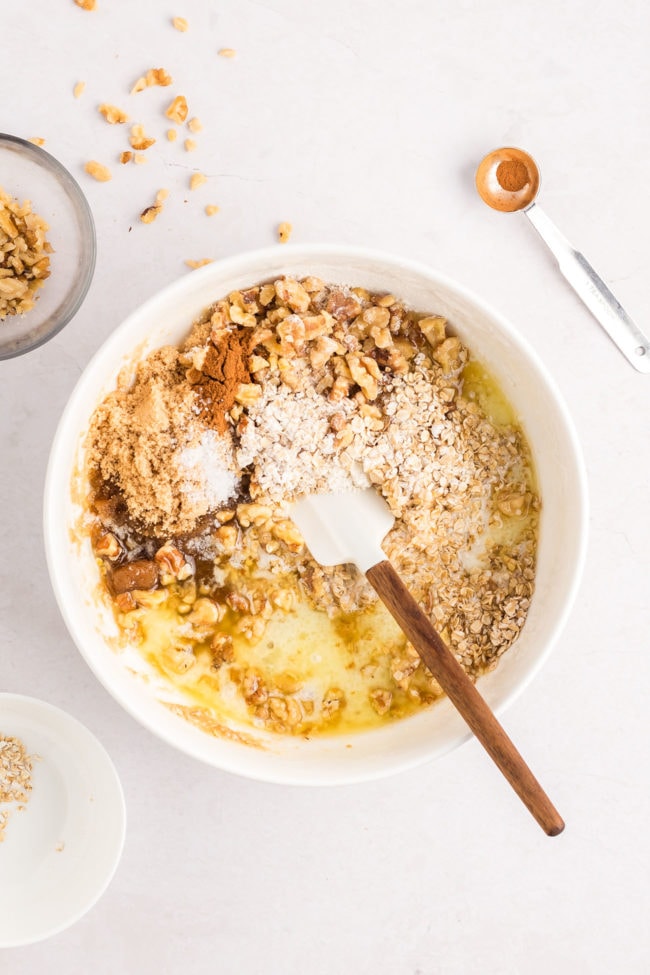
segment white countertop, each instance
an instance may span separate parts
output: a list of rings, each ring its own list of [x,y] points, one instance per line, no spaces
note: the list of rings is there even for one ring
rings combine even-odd
[[[583,249],[641,327],[648,331],[648,236],[650,196],[645,190],[650,162],[648,115],[650,8],[640,0],[506,3],[268,0],[185,0],[185,4],[99,0],[96,13],[80,11],[71,0],[5,4],[2,14],[2,129],[26,137],[37,136],[79,179],[96,216],[99,249],[97,270],[88,298],[73,322],[42,350],[0,365],[0,530],[0,688],[44,698],[79,717],[109,749],[125,787],[129,820],[125,852],[111,887],[93,910],[72,929],[40,945],[0,953],[2,975],[157,973],[420,975],[593,975],[650,971],[649,884],[650,653],[649,378],[633,372],[568,288],[525,219],[488,212],[473,191],[473,168],[484,152],[502,143],[526,146],[537,158],[543,173],[542,203],[568,236]],[[569,624],[549,664],[506,715],[505,725],[567,819],[566,833],[552,841],[542,835],[474,741],[436,764],[377,783],[318,791],[262,785],[209,769],[178,753],[137,725],[96,681],[67,634],[51,592],[42,545],[41,497],[48,450],[62,406],[89,357],[131,309],[186,269],[185,258],[220,257],[274,242],[277,223],[293,222],[295,240],[370,245],[428,262],[487,298],[517,325],[546,362],[566,397],[583,444],[592,498],[590,544],[584,580]],[[123,167],[113,162],[126,137],[95,112],[101,100],[127,107],[159,138],[146,165]],[[166,142],[159,109],[180,89],[205,126],[193,155]],[[150,66],[165,66],[175,87],[143,92],[141,110],[125,92]],[[136,216],[162,186],[172,190],[169,206],[154,225],[142,226]],[[96,184],[81,169],[90,157],[112,165],[112,183]],[[188,193],[188,166],[209,174],[209,185]],[[183,35],[169,25],[173,14],[187,17],[191,29]],[[237,49],[233,61],[216,56],[221,46]],[[87,82],[82,99],[71,97],[78,80]],[[202,211],[208,202],[222,209],[210,219]]]

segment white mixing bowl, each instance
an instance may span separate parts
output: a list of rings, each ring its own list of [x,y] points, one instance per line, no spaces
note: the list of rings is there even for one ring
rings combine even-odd
[[[470,737],[466,727],[447,700],[426,711],[381,728],[349,736],[318,737],[310,740],[254,732],[260,748],[207,735],[160,703],[171,695],[145,667],[136,651],[115,652],[110,639],[117,627],[98,594],[99,573],[89,542],[74,536],[80,509],[73,483],[84,462],[83,440],[96,405],[114,387],[119,369],[134,356],[182,339],[203,309],[229,292],[285,274],[295,276],[316,275],[329,282],[350,284],[394,293],[415,309],[445,315],[464,342],[494,372],[518,413],[532,448],[543,503],[535,593],[523,633],[493,672],[480,679],[479,688],[493,709],[500,712],[522,691],[545,661],[565,622],[575,595],[584,559],[587,530],[587,498],[585,476],[576,434],[565,406],[546,368],[512,326],[484,302],[437,272],[413,262],[362,249],[317,245],[276,247],[211,264],[175,282],[135,311],[107,340],[84,371],[66,407],[53,444],[45,489],[45,541],[52,584],[65,622],[82,655],[104,686],[136,719],[171,744],[213,766],[262,780],[295,784],[338,784],[380,777],[440,756]]]

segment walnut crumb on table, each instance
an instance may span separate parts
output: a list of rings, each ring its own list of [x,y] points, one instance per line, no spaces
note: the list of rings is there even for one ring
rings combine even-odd
[[[112,180],[112,175],[109,168],[95,160],[91,160],[85,164],[84,168],[87,174],[93,177],[96,181],[105,182]]]
[[[192,269],[197,269],[206,265],[213,262],[213,259],[205,258],[204,259],[196,260],[187,259],[185,262],[186,265]]]
[[[286,243],[289,241],[293,228],[292,224],[286,221],[279,223],[277,231],[279,243]]]
[[[164,68],[151,68],[135,82],[130,91],[130,94],[136,94],[144,90],[149,87],[157,86],[166,87],[172,84],[173,78]]]
[[[190,178],[189,184],[190,190],[194,191],[207,182],[207,178],[204,174],[200,173],[194,173]]]
[[[205,208],[205,212],[207,216],[212,216],[218,213],[220,208],[215,205],[207,205]]]
[[[236,56],[236,50],[232,48],[221,48],[217,53],[222,57],[231,59]]]
[[[154,204],[149,206],[142,211],[140,215],[140,219],[142,223],[149,224],[154,221],[163,209],[162,202],[157,202]]]
[[[193,133],[197,133],[202,130],[203,126],[199,118],[198,117],[194,117],[188,121],[187,125],[189,130]]]
[[[131,131],[129,141],[132,148],[139,151],[145,150],[155,143],[156,139],[145,134],[144,126],[141,124],[135,124],[131,127]]]
[[[75,4],[82,9],[88,11],[94,11],[96,8],[96,0],[74,0]]]
[[[87,84],[83,81],[78,81],[74,86],[73,90],[73,94],[74,98],[78,99],[83,93]]]
[[[186,99],[184,95],[177,95],[172,101],[165,111],[165,115],[172,121],[178,124],[185,122],[188,114],[188,107]]]
[[[29,142],[35,145],[39,146],[43,146],[45,143],[45,139],[40,137],[33,137],[28,139]]]
[[[128,150],[120,153],[119,160],[120,164],[126,164],[130,162],[133,158],[134,153]]]
[[[182,17],[174,17],[172,20],[172,24],[175,29],[180,32],[186,32],[188,29],[188,22],[186,18]]]
[[[109,124],[123,124],[127,122],[129,118],[128,114],[116,106],[105,103],[103,103],[98,106],[98,111]]]
[[[171,128],[167,130],[166,135],[167,139],[171,142],[175,142],[178,138],[178,134],[177,130]]]
[[[184,141],[184,145],[185,151],[189,152],[197,150],[197,144],[195,140],[189,138]]]

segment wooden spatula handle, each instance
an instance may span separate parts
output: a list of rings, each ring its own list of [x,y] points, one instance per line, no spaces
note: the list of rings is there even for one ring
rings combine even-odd
[[[418,605],[389,561],[382,561],[368,570],[366,574],[369,581],[465,721],[542,828],[550,836],[558,835],[564,828],[563,820],[492,712],[462,668]]]

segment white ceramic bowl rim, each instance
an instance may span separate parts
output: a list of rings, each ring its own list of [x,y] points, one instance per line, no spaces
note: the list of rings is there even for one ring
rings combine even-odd
[[[109,337],[84,370],[63,413],[52,446],[45,487],[44,526],[47,559],[53,588],[66,624],[79,649],[96,676],[131,715],[170,744],[217,767],[260,780],[290,784],[341,784],[379,778],[441,756],[472,737],[446,700],[433,709],[445,726],[440,741],[421,741],[390,754],[391,739],[399,735],[397,729],[421,718],[408,719],[372,733],[377,741],[376,756],[364,754],[356,764],[325,757],[323,767],[312,767],[306,759],[295,764],[258,754],[252,758],[215,745],[212,749],[200,740],[208,737],[195,730],[180,731],[166,715],[153,711],[116,679],[115,665],[108,662],[106,649],[88,645],[80,619],[80,600],[69,580],[70,558],[60,551],[66,537],[60,522],[72,467],[69,462],[73,441],[78,442],[83,431],[77,416],[82,401],[94,389],[97,403],[106,389],[113,387],[116,369],[107,376],[106,361],[127,361],[146,333],[136,334],[142,322],[163,321],[168,310],[188,299],[185,333],[200,309],[190,304],[199,292],[213,295],[200,303],[203,308],[235,288],[284,274],[319,274],[323,267],[350,267],[349,284],[362,283],[356,268],[375,268],[378,275],[391,275],[447,295],[487,322],[487,331],[529,371],[533,385],[548,408],[554,410],[551,423],[566,474],[564,486],[571,510],[564,529],[571,534],[561,572],[561,593],[555,595],[551,622],[547,622],[543,645],[536,647],[504,692],[493,689],[493,673],[481,679],[481,690],[497,714],[503,711],[522,693],[547,659],[567,619],[577,592],[586,553],[588,512],[586,477],[580,448],[571,417],[551,375],[525,339],[495,309],[461,285],[421,263],[365,248],[311,244],[269,248],[232,257],[197,270],[164,288],[133,312]],[[519,651],[517,645],[506,654],[495,674]],[[498,377],[507,383],[517,380],[504,374]],[[435,312],[430,300],[421,310]],[[354,737],[355,744],[367,739],[366,734]],[[452,314],[449,321],[462,333]],[[499,375],[496,362],[487,362]],[[239,746],[250,753],[258,750]]]

